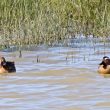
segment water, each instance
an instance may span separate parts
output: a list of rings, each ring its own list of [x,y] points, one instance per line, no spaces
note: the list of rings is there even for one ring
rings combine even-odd
[[[23,51],[23,56],[22,58],[18,58],[18,52],[0,52],[2,56],[6,57],[7,60],[14,60],[16,64],[17,72],[15,73],[8,74],[4,74],[0,75],[0,110],[7,110],[5,109],[12,110],[109,110],[110,106],[110,76],[103,76],[97,73],[98,64],[99,64],[101,60],[104,55],[108,55],[109,57],[109,47],[104,48],[102,45],[99,49],[98,45],[95,49],[91,47],[56,47],[43,50],[42,49],[38,51]],[[39,58],[40,62],[37,62],[37,56],[39,56]]]

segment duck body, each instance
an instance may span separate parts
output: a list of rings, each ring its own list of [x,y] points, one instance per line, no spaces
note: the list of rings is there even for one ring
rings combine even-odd
[[[110,58],[106,56],[104,57],[103,58],[103,59],[101,63],[100,63],[98,68],[98,72],[102,74],[110,74]]]
[[[98,69],[98,72],[102,74],[110,74],[110,65],[107,66],[107,68],[104,68],[103,65],[100,65]]]
[[[6,61],[4,57],[1,57],[0,60],[0,64],[1,62],[0,67],[0,73],[7,73],[16,72],[16,70],[15,63],[10,61]]]

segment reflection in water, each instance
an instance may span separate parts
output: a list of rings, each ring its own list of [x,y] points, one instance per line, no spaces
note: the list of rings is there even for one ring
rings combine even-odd
[[[99,74],[105,78],[110,78],[110,74]]]
[[[109,85],[110,79],[107,77],[110,77],[110,75],[106,75],[100,76],[103,74],[98,74],[97,71],[98,64],[99,64],[103,56],[103,48],[99,49],[95,48],[95,50],[92,48],[69,48],[58,47],[54,48],[49,48],[48,50],[36,51],[23,51],[23,57],[18,59],[17,52],[10,53],[2,52],[0,53],[5,57],[10,60],[14,60],[16,62],[17,72],[15,73],[0,76],[0,106],[1,110],[7,110],[5,109],[12,110],[89,110],[105,110],[107,107],[110,108],[109,101],[110,103],[110,83]],[[39,56],[39,58],[40,62],[37,62],[37,56]],[[97,53],[98,50],[98,55]]]

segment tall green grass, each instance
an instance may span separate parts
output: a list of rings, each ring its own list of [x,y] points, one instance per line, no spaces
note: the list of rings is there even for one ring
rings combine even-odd
[[[92,35],[95,36],[108,37],[110,34],[110,1],[108,0],[0,0],[0,37],[2,38],[2,42],[0,41],[2,45],[23,45],[30,44],[28,45],[34,44],[38,44],[36,45],[43,44],[50,44],[57,43],[60,41],[62,41],[69,36],[75,36],[78,34],[82,34],[86,36]]]

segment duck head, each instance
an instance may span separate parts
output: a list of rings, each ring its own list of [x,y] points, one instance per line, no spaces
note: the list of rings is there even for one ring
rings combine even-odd
[[[104,56],[103,59],[104,60],[109,59],[109,57],[108,56]]]
[[[104,56],[102,62],[98,65],[103,65],[103,68],[106,69],[108,64],[109,66],[110,64],[110,60],[108,56]]]
[[[4,57],[0,57],[0,65],[2,66],[6,65],[6,61]]]

